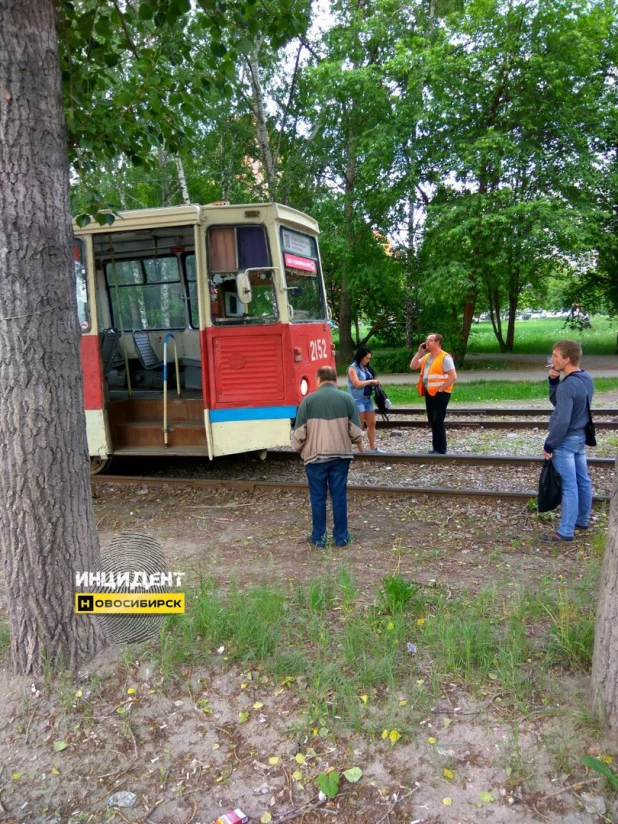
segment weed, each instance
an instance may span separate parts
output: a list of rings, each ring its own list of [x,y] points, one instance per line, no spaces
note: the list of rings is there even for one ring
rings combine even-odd
[[[594,614],[581,614],[570,602],[569,592],[565,587],[561,587],[558,592],[558,600],[555,608],[545,607],[551,621],[550,635],[547,647],[548,655],[552,663],[558,663],[577,669],[587,670],[591,667],[594,641]]]
[[[378,591],[378,598],[382,609],[385,613],[392,614],[406,610],[414,597],[418,593],[418,588],[414,586],[397,573],[386,577],[382,579],[382,589]]]

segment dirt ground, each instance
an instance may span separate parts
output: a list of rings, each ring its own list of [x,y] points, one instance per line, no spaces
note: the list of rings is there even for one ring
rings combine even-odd
[[[440,684],[440,698],[412,732],[393,745],[377,736],[351,731],[306,730],[302,715],[303,683],[283,683],[258,672],[246,672],[226,661],[224,652],[213,650],[210,668],[186,668],[170,686],[135,645],[127,651],[112,646],[74,680],[25,682],[2,672],[0,717],[0,821],[54,824],[115,821],[161,824],[209,824],[228,809],[239,807],[254,821],[357,822],[364,824],[486,822],[560,822],[576,824],[610,819],[612,798],[599,778],[569,767],[578,754],[616,754],[616,744],[579,725],[571,709],[585,704],[589,677],[562,672],[554,694],[563,695],[570,710],[562,716],[558,701],[515,717],[503,708],[500,691],[475,697],[460,683]],[[204,574],[224,585],[264,582],[286,585],[335,574],[343,563],[369,602],[383,575],[396,570],[421,586],[443,585],[474,592],[511,574],[518,581],[578,579],[578,561],[591,551],[592,534],[561,552],[543,545],[537,539],[545,529],[522,503],[442,502],[437,507],[426,496],[407,499],[350,497],[350,515],[356,540],[350,548],[319,551],[305,543],[310,527],[308,500],[302,492],[244,494],[136,485],[119,487],[111,483],[96,487],[95,511],[102,542],[123,531],[142,531],[161,541],[172,568],[184,570],[188,587]],[[330,767],[341,771],[357,765],[364,774],[357,784],[342,779],[338,797],[322,804],[313,778]],[[136,794],[132,807],[108,807],[108,799],[117,791]],[[608,808],[604,819],[584,807],[604,802]],[[595,510],[595,531],[602,531],[606,516],[602,508]],[[249,720],[239,724],[239,713],[248,711]]]

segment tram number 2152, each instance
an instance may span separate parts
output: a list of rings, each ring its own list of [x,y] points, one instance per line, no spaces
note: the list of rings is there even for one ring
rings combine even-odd
[[[311,361],[322,360],[327,358],[327,348],[325,339],[320,339],[316,340],[312,340],[309,342],[310,348],[310,353]]]

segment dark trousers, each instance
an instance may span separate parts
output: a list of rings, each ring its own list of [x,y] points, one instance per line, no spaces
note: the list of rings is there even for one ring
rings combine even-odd
[[[447,447],[446,432],[444,423],[447,407],[450,399],[451,393],[447,392],[439,392],[432,396],[426,393],[425,397],[427,417],[432,430],[432,448],[435,452],[443,454],[447,452]]]
[[[347,480],[350,463],[350,459],[335,459],[326,462],[309,464],[305,466],[309,488],[312,514],[312,532],[310,540],[315,544],[324,546],[326,539],[326,510],[327,494],[329,489],[332,501],[334,524],[333,536],[336,546],[344,546],[350,541],[347,516]]]

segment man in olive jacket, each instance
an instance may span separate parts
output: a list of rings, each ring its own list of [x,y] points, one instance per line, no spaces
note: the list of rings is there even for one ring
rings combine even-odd
[[[292,448],[301,454],[305,465],[309,488],[312,513],[312,533],[308,542],[320,548],[326,545],[326,502],[329,488],[332,500],[334,523],[333,536],[336,546],[345,546],[350,543],[351,537],[348,531],[347,510],[347,480],[352,453],[352,444],[357,444],[362,452],[362,433],[359,416],[356,405],[350,395],[338,390],[336,371],[331,367],[321,367],[317,373],[317,390],[303,400],[298,409],[292,440]]]

